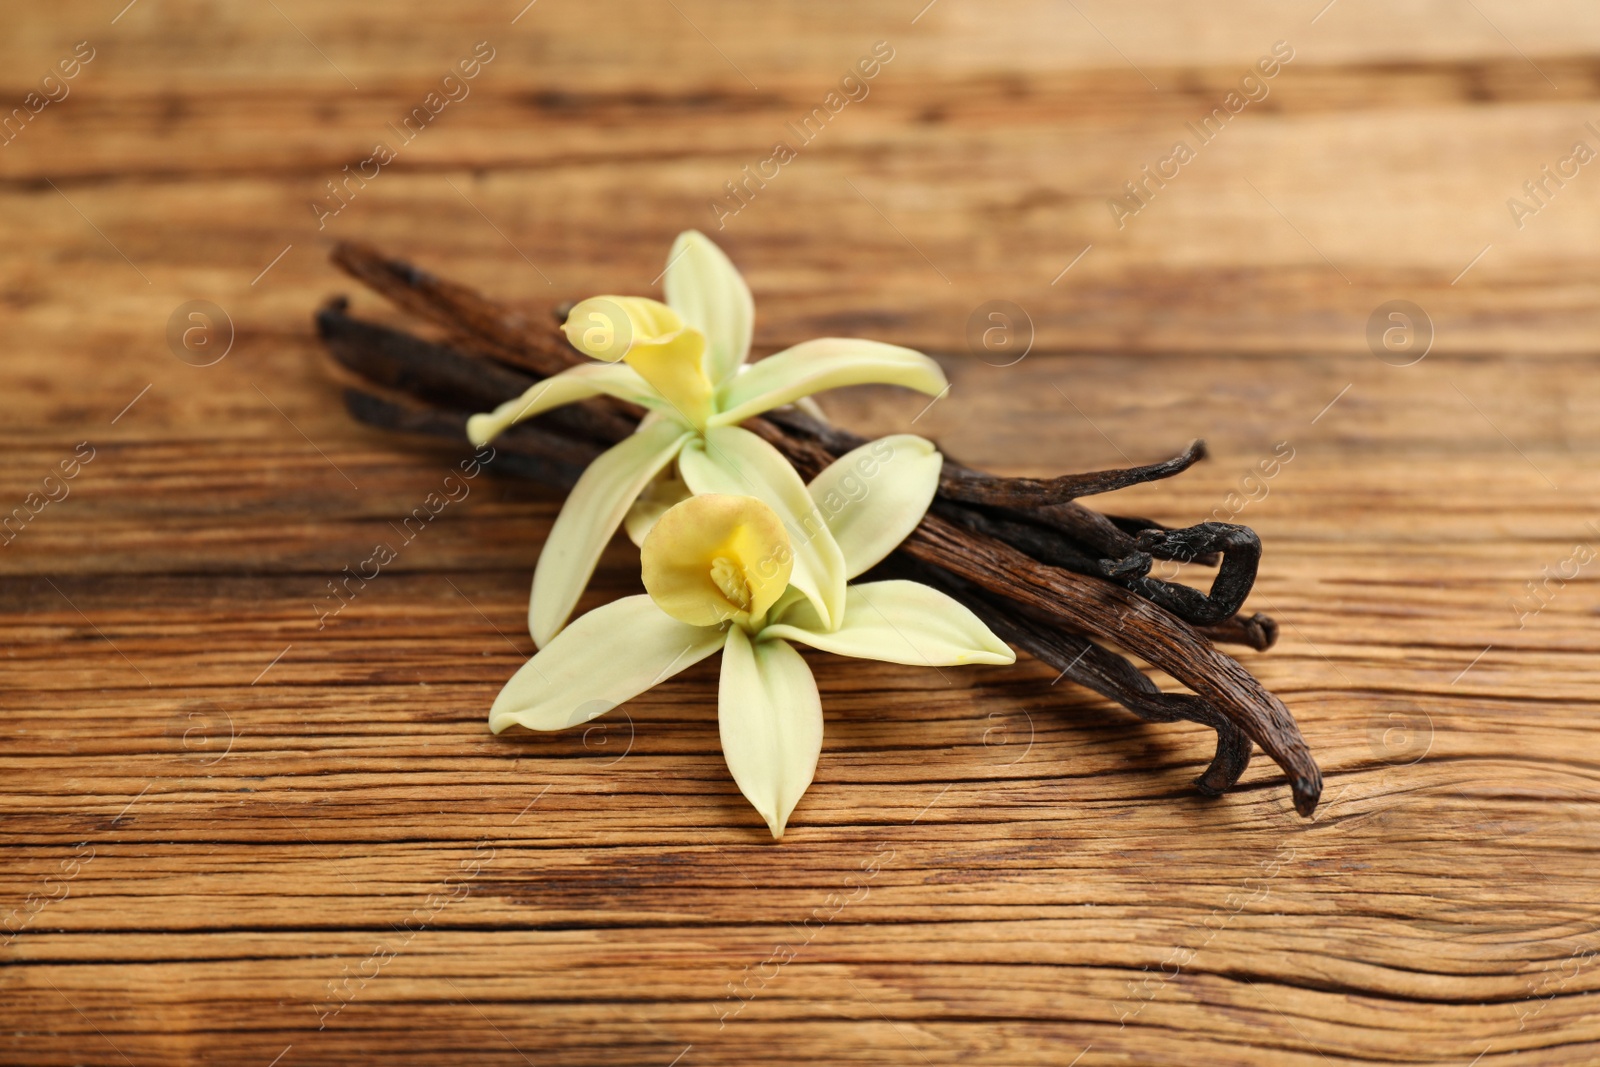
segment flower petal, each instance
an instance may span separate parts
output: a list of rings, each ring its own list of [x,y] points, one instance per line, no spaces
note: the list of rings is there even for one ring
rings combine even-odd
[[[781,621],[763,629],[760,639],[779,638],[798,641],[819,649],[841,655],[918,666],[1014,663],[1016,654],[965,606],[940,591],[914,581],[895,580],[849,585],[843,625],[828,632],[808,603],[798,602],[785,611]]]
[[[593,358],[609,363],[620,361],[636,346],[661,343],[682,331],[685,325],[681,316],[669,306],[651,298],[608,295],[593,297],[582,301],[572,307],[562,328],[569,342],[579,351]]]
[[[824,424],[828,424],[830,420],[818,402],[811,396],[806,396],[795,399],[794,408]]]
[[[708,346],[706,369],[712,383],[719,383],[732,374],[746,359],[750,347],[753,325],[753,301],[747,284],[723,251],[703,234],[692,230],[681,233],[674,242],[664,274],[664,290],[667,302],[687,323],[705,335]]]
[[[697,330],[688,327],[660,341],[635,345],[625,356],[626,363],[644,378],[670,409],[685,422],[697,426],[704,424],[713,411],[714,387],[704,370],[705,339]]]
[[[673,421],[662,421],[635,433],[594,459],[571,491],[550,532],[536,566],[529,609],[530,634],[541,648],[561,629],[579,599],[603,550],[638,495],[694,434]]]
[[[823,715],[815,680],[800,654],[783,640],[752,642],[740,627],[731,627],[727,633],[719,691],[719,729],[724,758],[740,790],[767,822],[774,838],[781,838],[790,814],[813,780],[823,738]]]
[[[914,434],[892,435],[860,447],[838,458],[814,478],[807,488],[821,510],[845,558],[847,579],[856,577],[883,560],[915,529],[931,504],[938,487],[943,458],[932,443]]]
[[[611,364],[623,359],[688,423],[699,425],[711,414],[714,386],[705,369],[706,339],[698,328],[688,325],[673,307],[645,297],[599,296],[582,301],[572,308],[562,328],[569,342],[582,353]]]
[[[467,422],[468,437],[476,447],[481,447],[513,425],[551,409],[599,395],[609,395],[651,408],[670,408],[638,372],[626,365],[600,365],[591,364],[573,367],[534,384],[520,396],[502,404],[492,412],[473,415]]]
[[[675,476],[668,476],[664,471],[639,497],[630,508],[624,522],[624,527],[629,537],[636,546],[642,546],[645,538],[658,520],[668,509],[688,498],[690,492],[686,484]]]
[[[520,668],[501,690],[490,711],[489,724],[495,734],[516,723],[534,730],[556,730],[588,721],[714,653],[726,641],[720,630],[688,626],[666,616],[646,595],[635,595],[608,603],[580,617]]]
[[[686,445],[679,458],[679,473],[693,492],[753,496],[775,509],[788,534],[795,557],[790,582],[810,598],[825,625],[842,617],[844,606],[845,563],[840,549],[800,478],[786,459],[771,445],[747,430],[737,427],[717,427]]]
[[[710,425],[733,425],[771,409],[794,402],[803,396],[843,386],[874,383],[900,385],[935,396],[949,386],[941,367],[930,357],[907,348],[860,339],[825,338],[805,342],[756,362],[747,371],[723,383],[718,391],[717,412],[710,421]]]

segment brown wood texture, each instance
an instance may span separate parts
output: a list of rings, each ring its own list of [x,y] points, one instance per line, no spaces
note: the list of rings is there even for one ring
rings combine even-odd
[[[1600,127],[1600,13],[1584,3],[1279,2],[734,4],[731,0],[347,3],[69,0],[6,9],[0,41],[0,107],[15,108],[84,40],[94,56],[0,147],[1,514],[36,509],[0,533],[0,1062],[11,1064],[678,1064],[1562,1064],[1600,1062],[1596,596],[1600,178],[1586,165],[1532,202],[1524,190]],[[489,735],[487,705],[527,654],[527,582],[559,498],[486,474],[407,542],[400,526],[467,453],[355,426],[310,327],[316,305],[351,286],[325,259],[333,239],[365,239],[530,310],[604,291],[650,292],[673,234],[691,225],[715,233],[756,290],[759,352],[822,334],[862,334],[936,353],[954,384],[941,402],[870,388],[824,398],[833,418],[861,432],[924,431],[971,465],[1040,477],[1162,458],[1203,435],[1213,457],[1177,479],[1101,498],[1106,507],[1180,524],[1237,514],[1267,545],[1252,609],[1280,619],[1279,646],[1241,659],[1294,711],[1328,782],[1315,820],[1296,817],[1279,771],[1261,756],[1232,795],[1206,801],[1190,785],[1212,748],[1200,726],[1147,726],[1036,664],[927,671],[813,656],[828,720],[819,778],[776,846],[728,779],[717,744],[714,665],[702,665],[581,731]],[[882,40],[895,58],[719,232],[708,205]],[[1268,87],[1119,229],[1106,202],[1166,155],[1279,40],[1295,51]],[[311,206],[483,42],[495,58],[322,229]],[[1432,347],[1408,367],[1369,350],[1368,318],[1399,298],[1426,309]],[[970,317],[993,299],[1025,309],[1033,344],[1020,363],[968,347]],[[398,557],[320,628],[330,584],[383,543]],[[636,555],[621,543],[608,552],[586,605],[637,589]],[[205,348],[173,346],[191,300],[215,303],[231,321]],[[1281,446],[1293,452],[1270,481],[1245,479]]]

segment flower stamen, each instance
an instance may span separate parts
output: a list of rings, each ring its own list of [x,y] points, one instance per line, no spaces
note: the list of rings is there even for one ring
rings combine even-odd
[[[754,594],[747,576],[735,562],[727,557],[719,555],[712,560],[710,575],[712,581],[723,595],[742,612],[749,612],[754,599]]]

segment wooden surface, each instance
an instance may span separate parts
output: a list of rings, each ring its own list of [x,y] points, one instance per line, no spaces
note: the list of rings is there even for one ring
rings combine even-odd
[[[1600,12],[1581,2],[1094,2],[737,4],[723,0],[351,4],[71,1],[7,9],[0,39],[0,103],[13,108],[82,39],[95,57],[0,155],[3,511],[22,505],[82,441],[94,456],[0,551],[5,706],[0,742],[0,1062],[23,1064],[620,1064],[877,1063],[1564,1064],[1600,1061],[1595,563],[1547,583],[1546,607],[1519,619],[1515,598],[1600,540],[1596,365],[1600,176],[1586,166],[1518,229],[1505,202],[1600,124]],[[1211,750],[1201,728],[1145,726],[1035,664],[931,672],[813,657],[829,719],[819,778],[776,847],[729,781],[716,744],[713,667],[694,669],[583,732],[489,735],[487,704],[531,648],[524,624],[528,578],[558,499],[487,475],[404,547],[395,528],[464,455],[353,426],[308,326],[314,306],[349,285],[325,263],[332,237],[363,238],[534,309],[603,291],[647,292],[676,230],[714,225],[707,204],[880,41],[896,58],[718,234],[756,290],[760,351],[826,333],[860,333],[939,354],[955,386],[942,402],[868,390],[826,400],[833,417],[865,432],[917,429],[971,464],[1037,475],[1149,460],[1204,435],[1214,460],[1108,503],[1179,524],[1234,510],[1243,475],[1285,441],[1295,457],[1240,511],[1268,545],[1252,607],[1282,620],[1279,647],[1242,658],[1295,711],[1329,783],[1315,821],[1296,818],[1276,769],[1260,757],[1234,795],[1205,802],[1189,786]],[[1122,230],[1105,206],[1281,40],[1296,58]],[[481,42],[496,58],[321,232],[309,204]],[[1001,368],[967,351],[967,317],[987,300],[1015,301],[1034,324],[1028,358]],[[1420,363],[1391,367],[1368,350],[1368,316],[1394,298],[1422,305],[1436,334]],[[197,368],[168,348],[168,318],[191,299],[219,304],[236,331],[225,359]],[[382,542],[399,558],[320,630],[328,584]],[[636,588],[636,557],[619,545],[606,558],[589,603]]]

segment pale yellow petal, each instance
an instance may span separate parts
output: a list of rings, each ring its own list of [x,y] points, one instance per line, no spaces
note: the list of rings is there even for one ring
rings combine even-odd
[[[708,347],[706,362],[707,375],[713,383],[721,382],[737,370],[746,358],[750,347],[753,325],[753,301],[747,285],[737,269],[717,245],[699,231],[686,231],[678,236],[669,255],[663,283],[667,303],[680,314],[685,322],[705,335]]]
[[[580,365],[569,369],[534,384],[520,396],[504,403],[491,412],[473,415],[467,423],[468,437],[475,446],[481,447],[514,424],[552,409],[599,395],[609,395],[648,407],[658,408],[667,407],[662,399],[637,371],[622,365]]]
[[[630,539],[636,546],[641,545],[651,529],[665,511],[691,496],[688,486],[675,476],[668,476],[668,471],[663,471],[640,496],[631,507],[624,521],[624,527]]]
[[[728,631],[719,688],[718,719],[723,754],[737,786],[766,822],[774,838],[782,838],[789,817],[814,778],[823,738],[823,714],[815,680],[800,654],[783,640],[752,641],[736,626]]]
[[[854,449],[827,466],[808,486],[809,492],[825,518],[846,562],[846,578],[854,578],[882,561],[916,528],[934,499],[944,459],[931,442],[916,435],[892,435]]]
[[[542,648],[562,628],[582,594],[600,556],[640,491],[675,457],[692,434],[673,421],[661,421],[630,436],[592,461],[571,491],[552,528],[536,565],[529,611],[530,634]]]
[[[935,396],[949,385],[942,370],[932,358],[911,349],[859,339],[826,338],[805,342],[759,361],[720,386],[711,425],[731,425],[812,394],[831,389],[860,384],[892,384],[914,389]]]
[[[813,607],[807,601],[790,605],[778,621],[762,630],[760,637],[793,640],[839,655],[919,666],[945,666],[969,664],[1011,664],[1016,654],[968,608],[942,592],[916,582],[895,580],[849,585],[843,623],[833,631],[823,627]]]
[[[820,422],[827,424],[830,420],[818,401],[812,396],[801,396],[794,401],[794,407],[803,413]]]
[[[665,615],[647,596],[637,595],[611,602],[575,620],[521,668],[504,686],[490,710],[489,725],[496,734],[516,723],[534,730],[556,730],[588,721],[716,652],[726,640],[720,631],[688,626]]]

